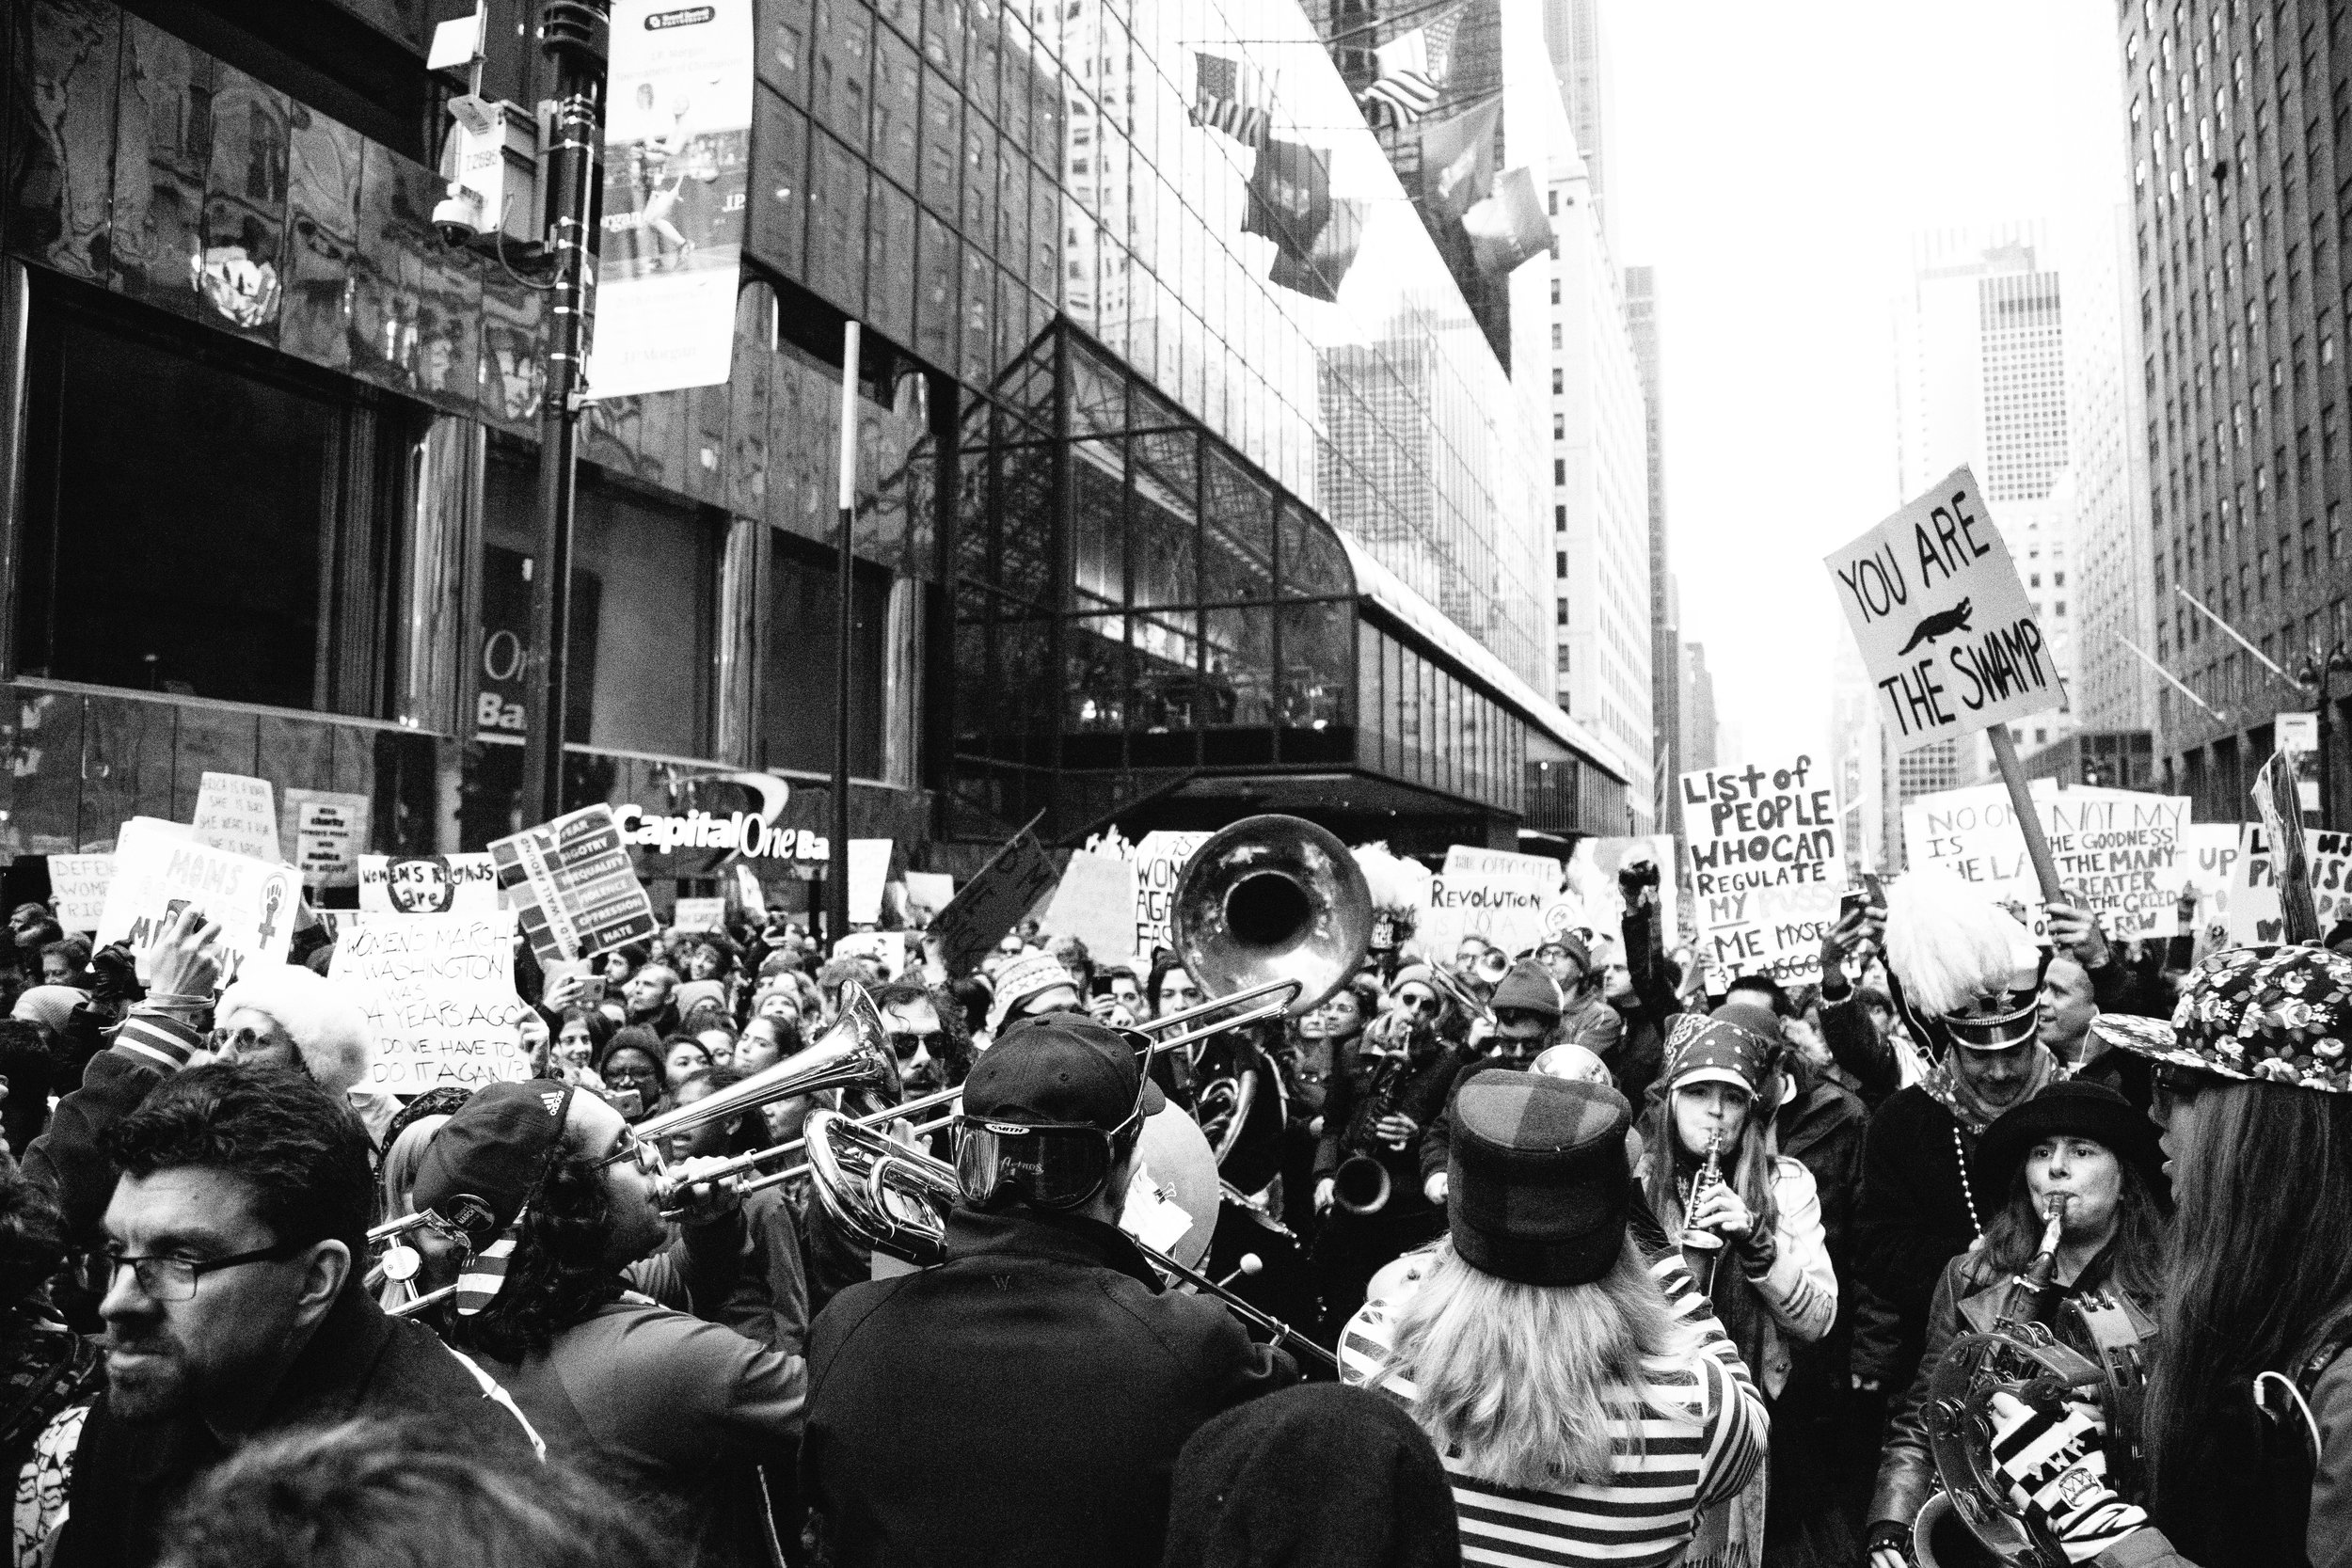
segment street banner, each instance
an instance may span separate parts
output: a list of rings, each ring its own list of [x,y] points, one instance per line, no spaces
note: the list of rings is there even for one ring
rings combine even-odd
[[[99,947],[120,942],[132,948],[140,976],[147,975],[149,953],[182,911],[192,904],[221,927],[219,945],[224,986],[247,963],[275,964],[285,962],[300,901],[300,887],[290,868],[215,848],[174,832],[176,826],[135,817],[124,825],[117,840],[114,876],[108,886],[94,939]]]
[[[327,976],[357,1002],[368,1018],[373,1047],[367,1089],[412,1096],[444,1085],[471,1089],[492,1082],[525,1080],[531,1069],[520,1048],[516,1024],[527,1009],[516,991],[513,964],[515,912],[497,910],[463,914],[342,913]]]
[[[1511,956],[1534,948],[1546,936],[1546,911],[1560,901],[1563,882],[1562,863],[1549,858],[1454,844],[1449,847],[1442,867],[1430,883],[1430,912],[1420,922],[1416,941],[1431,961],[1445,961],[1466,935],[1478,935]]]
[[[2097,787],[2060,789],[2050,780],[2032,781],[2033,804],[2064,889],[2096,916],[2111,939],[2169,938],[2178,933],[2177,904],[2190,869],[2182,853],[2190,812],[2189,799]],[[1910,866],[1943,865],[1963,880],[2022,907],[2021,920],[2041,942],[2047,940],[2041,890],[2006,787],[1988,784],[1920,795],[1903,805],[1904,840]]]
[[[2277,751],[2259,771],[2252,792],[2268,854],[2271,879],[2279,900],[2283,942],[2317,942],[2323,931],[2313,895],[2315,884],[2310,845],[2304,832],[2294,752]]]
[[[2186,888],[2195,890],[2197,910],[2194,915],[2192,961],[2200,961],[2211,952],[2233,944],[2232,930],[2233,895],[2244,875],[2246,825],[2238,823],[2208,824],[2191,823],[2183,829],[2181,858]]]
[[[928,932],[941,943],[941,959],[950,976],[961,976],[973,971],[1019,919],[1055,884],[1057,874],[1053,860],[1034,835],[1034,819],[993,857],[989,863],[964,885],[932,921]]]
[[[367,838],[370,816],[370,799],[365,795],[289,788],[285,793],[283,811],[283,840],[293,847],[295,869],[307,887],[350,888],[358,884],[358,853]]]
[[[2228,906],[2230,945],[2287,942],[2279,885],[2273,870],[2269,836],[2259,824],[2242,824],[2241,851]],[[2352,919],[2352,833],[2320,832],[2305,834],[2305,858],[2308,864],[2313,913],[2322,936],[2339,921]]]
[[[1131,952],[1136,933],[1136,878],[1134,865],[1118,856],[1080,849],[1073,852],[1039,921],[1047,934],[1077,936],[1100,963],[1121,961]]]
[[[491,855],[487,851],[421,856],[358,855],[359,907],[363,911],[414,913],[470,913],[501,908],[497,872]]]
[[[1644,861],[1659,868],[1657,929],[1661,945],[1672,947],[1679,927],[1679,891],[1675,840],[1672,834],[1590,837],[1578,841],[1565,867],[1568,890],[1581,905],[1595,932],[1622,942],[1623,898],[1618,873],[1628,866]]]
[[[723,929],[726,902],[723,897],[681,897],[675,900],[672,927],[678,931],[716,931]]]
[[[55,854],[46,857],[51,891],[60,927],[69,933],[90,933],[96,931],[101,922],[107,888],[113,878],[115,859],[111,853]]]
[[[283,862],[272,785],[264,779],[208,770],[202,772],[192,824],[197,841],[218,849],[276,863]]]
[[[880,921],[884,888],[893,843],[892,839],[852,839],[849,847],[849,920],[854,925],[874,925]]]
[[[1963,466],[1933,489],[1825,560],[1870,679],[1879,690],[1881,715],[1903,752],[2062,705],[2058,669],[2010,554],[1967,467]]]
[[[601,400],[723,384],[729,376],[741,250],[747,214],[755,61],[753,0],[616,0],[612,7],[604,138],[604,182],[594,335],[586,368],[589,396]]]
[[[1702,955],[1723,977],[1763,974],[1786,985],[1818,983],[1820,942],[1836,922],[1846,881],[1841,819],[1831,777],[1805,752],[1733,767],[1683,773],[1678,782]]]
[[[520,927],[540,959],[587,958],[653,937],[660,928],[610,806],[599,802],[517,834],[493,841],[489,847],[501,883],[519,911]]]

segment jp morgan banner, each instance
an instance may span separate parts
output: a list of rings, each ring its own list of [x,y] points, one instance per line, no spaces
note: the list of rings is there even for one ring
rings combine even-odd
[[[592,344],[587,365],[588,395],[598,400],[722,384],[729,375],[740,254],[747,216],[755,49],[752,0],[716,0],[684,5],[655,0],[616,0],[612,8],[610,73],[606,103],[603,200]]]

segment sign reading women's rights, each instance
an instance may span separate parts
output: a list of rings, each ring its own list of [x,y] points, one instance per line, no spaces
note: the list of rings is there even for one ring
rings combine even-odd
[[[389,914],[345,911],[340,916],[328,976],[353,997],[369,1019],[373,1049],[367,1088],[415,1095],[444,1085],[468,1088],[530,1076],[515,1026],[526,1008],[515,990],[513,966],[515,914],[510,909],[466,914]]]
[[[1833,783],[1808,754],[1799,754],[1781,767],[1777,761],[1684,773],[1679,780],[1688,857],[1703,954],[1728,975],[1764,974],[1787,984],[1818,981],[1820,942],[1836,922],[1846,879],[1841,824]]]
[[[2111,939],[2170,937],[2178,932],[2177,904],[2188,873],[2182,857],[2190,809],[2188,799],[2106,788],[2058,789],[2050,780],[2033,781],[2033,800],[2063,886],[2095,915]],[[2041,892],[2008,792],[2002,785],[1990,784],[1918,796],[1903,807],[1904,839],[1911,866],[1943,865],[1966,881],[2026,906],[2027,927],[2043,939]]]
[[[1825,560],[1899,751],[1975,732],[2062,705],[2058,666],[2022,586],[2015,565],[1964,465],[1938,485]]]
[[[1430,911],[1419,923],[1415,939],[1431,958],[1443,961],[1466,935],[1477,934],[1511,956],[1533,948],[1546,938],[1546,910],[1559,901],[1564,874],[1561,863],[1548,858],[1459,845],[1450,846],[1442,870],[1430,882]]]

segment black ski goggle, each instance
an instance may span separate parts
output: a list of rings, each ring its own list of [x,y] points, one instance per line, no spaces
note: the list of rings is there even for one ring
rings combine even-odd
[[[1139,1127],[1148,1074],[1141,1074],[1129,1116],[1109,1132],[1089,1123],[1017,1123],[966,1116],[957,1119],[956,1164],[959,1184],[966,1200],[983,1209],[1021,1199],[1050,1211],[1078,1208],[1103,1189],[1117,1160],[1119,1145]]]

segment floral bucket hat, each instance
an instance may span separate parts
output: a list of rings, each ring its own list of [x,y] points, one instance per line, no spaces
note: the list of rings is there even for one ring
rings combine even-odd
[[[2216,952],[2190,973],[2170,1024],[2146,1018],[2102,1014],[2093,1022],[2092,1033],[2106,1043],[2168,1064],[2243,1081],[2270,1081],[2325,1092],[2352,1093],[2352,958],[2312,946],[2253,945]]]

